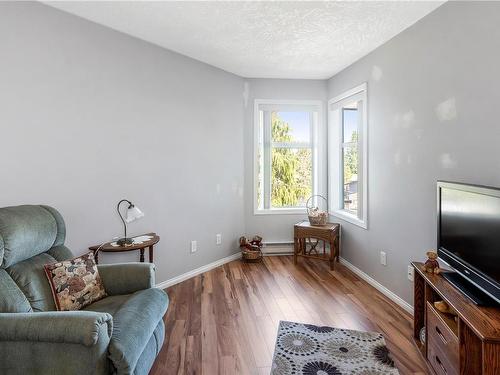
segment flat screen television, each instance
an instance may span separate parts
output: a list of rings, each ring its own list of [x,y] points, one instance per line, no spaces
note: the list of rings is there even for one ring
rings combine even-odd
[[[500,189],[480,186],[438,181],[437,187],[438,217],[437,237],[439,258],[449,264],[457,272],[443,274],[451,283],[461,290],[478,305],[495,305],[500,303]]]

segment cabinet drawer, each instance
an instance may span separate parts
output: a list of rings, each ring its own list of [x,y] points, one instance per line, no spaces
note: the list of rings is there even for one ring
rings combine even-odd
[[[458,368],[450,363],[447,356],[441,351],[439,347],[435,345],[436,344],[429,340],[427,348],[427,358],[432,367],[437,375],[459,375]]]
[[[451,374],[449,373],[459,373],[459,340],[450,327],[445,323],[443,319],[429,302],[427,304],[427,333],[428,359],[438,373]],[[439,367],[440,372],[435,367]],[[443,372],[443,368],[448,372]]]

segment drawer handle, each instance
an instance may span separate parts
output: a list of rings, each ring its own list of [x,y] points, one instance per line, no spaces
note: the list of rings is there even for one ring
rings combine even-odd
[[[443,371],[445,373],[447,373],[446,369],[440,360],[437,355],[435,357],[436,361]]]
[[[436,326],[435,329],[438,335],[445,345],[449,344],[448,343],[446,339],[440,330],[439,327]]]

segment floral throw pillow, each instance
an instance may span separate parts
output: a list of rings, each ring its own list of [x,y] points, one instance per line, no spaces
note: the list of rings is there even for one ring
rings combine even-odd
[[[44,266],[45,272],[48,277],[57,310],[62,311],[78,310],[92,303],[107,296],[98,272],[93,253],[92,251],[79,257],[69,260],[49,264]]]

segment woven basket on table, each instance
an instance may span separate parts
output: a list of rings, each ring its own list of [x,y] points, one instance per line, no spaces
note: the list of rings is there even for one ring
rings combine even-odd
[[[312,226],[323,226],[327,224],[328,216],[328,215],[327,211],[319,211],[319,207],[314,207],[310,205],[310,201],[315,197],[321,197],[327,204],[327,202],[326,198],[321,195],[312,195],[307,201],[306,205],[308,216],[309,221]]]

